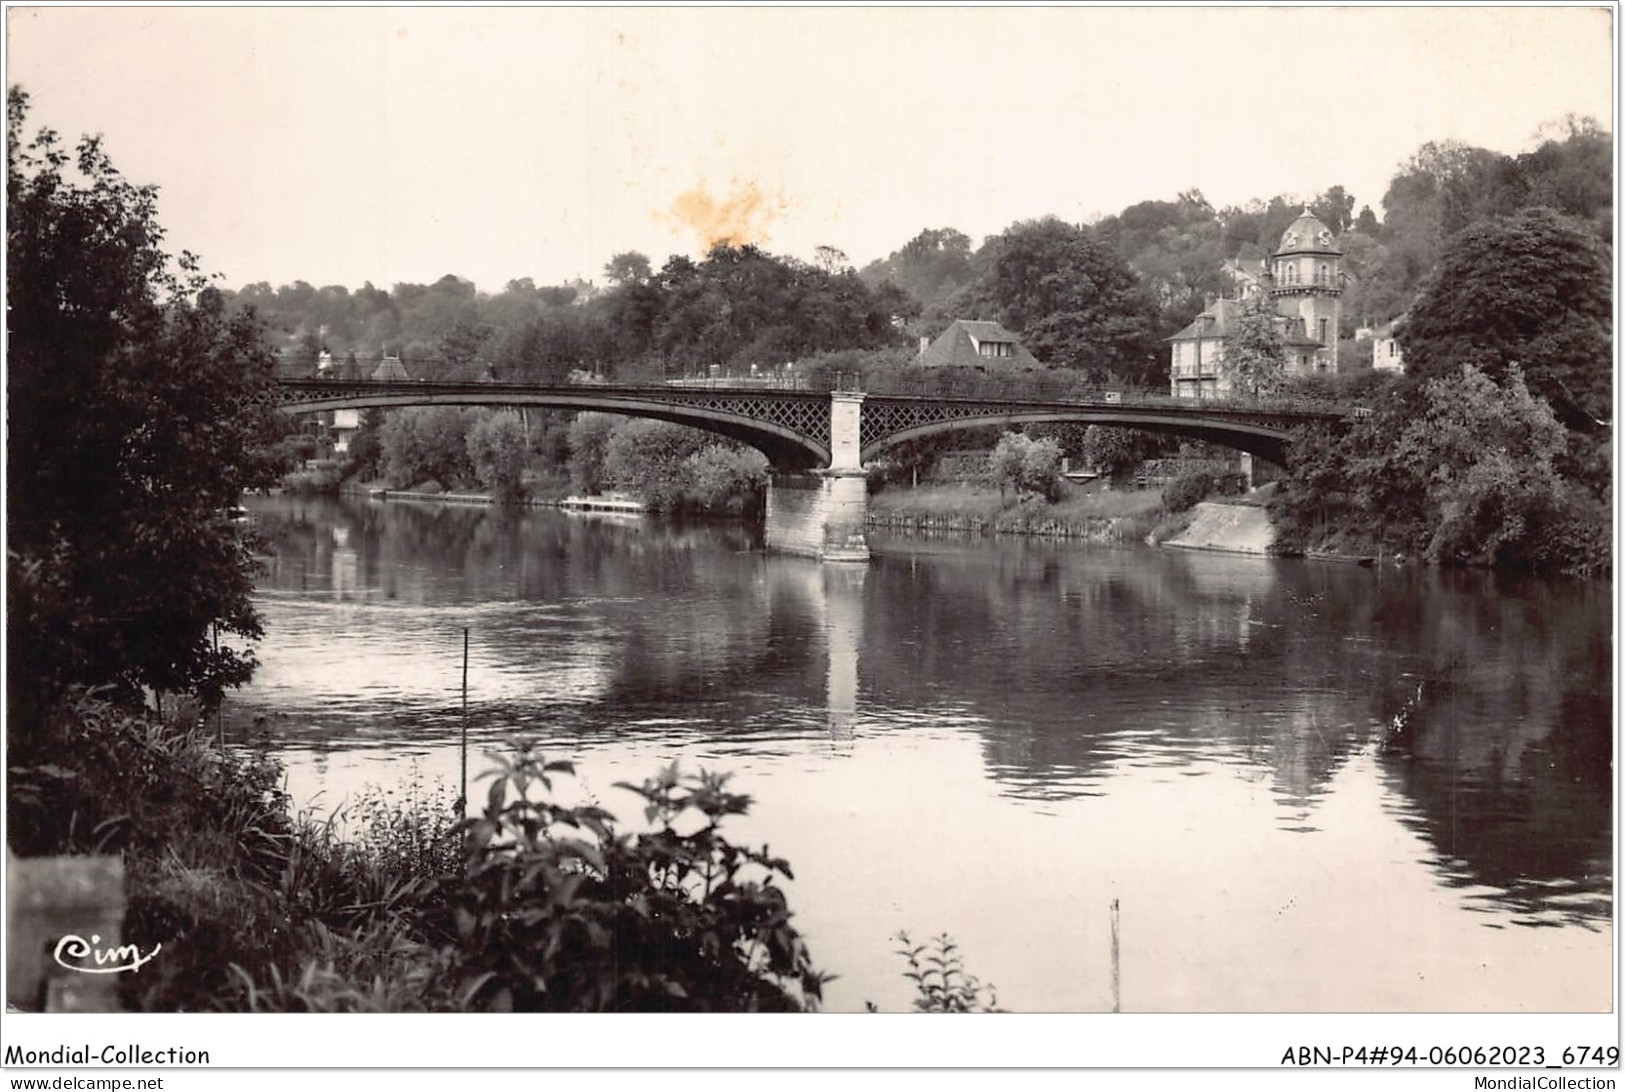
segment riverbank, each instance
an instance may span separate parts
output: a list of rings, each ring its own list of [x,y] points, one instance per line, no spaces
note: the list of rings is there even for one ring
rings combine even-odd
[[[888,489],[870,497],[866,522],[870,527],[909,531],[928,530],[970,533],[1030,535],[1099,543],[1139,542],[1157,531],[1167,518],[1159,493],[1147,491],[1110,492],[1098,491],[1070,496],[1052,504],[1039,499],[1016,500],[1009,494],[983,485],[959,484]]]
[[[336,491],[338,495],[360,497],[381,500],[407,500],[479,505],[491,505],[506,503],[527,507],[556,507],[565,505],[571,498],[554,483],[549,483],[550,488],[531,487],[522,497],[504,503],[490,493],[470,491],[415,488],[394,488],[385,480],[361,481],[352,479],[341,483]]]
[[[1185,529],[1161,544],[1169,548],[1266,556],[1271,553],[1275,532],[1265,508],[1257,505],[1215,501],[1198,503],[1195,507],[1193,518]]]
[[[818,1008],[824,975],[815,969],[773,880],[790,866],[729,843],[717,826],[747,811],[749,800],[720,793],[703,775],[679,775],[674,767],[634,788],[649,831],[620,836],[608,810],[537,803],[526,786],[570,777],[574,768],[522,746],[503,760],[490,805],[467,823],[463,802],[417,783],[363,795],[323,821],[292,814],[279,763],[261,747],[225,747],[191,721],[169,720],[83,693],[56,710],[51,735],[11,754],[7,849],[23,857],[117,856],[125,883],[99,894],[117,914],[120,942],[142,956],[143,973],[119,978],[116,1004],[133,1011],[376,1012],[451,1011],[793,1011]],[[22,1009],[56,1011],[44,986],[38,996],[7,998]],[[771,966],[755,959],[763,921],[773,921]],[[573,832],[568,840],[554,839],[553,823]]]
[[[870,527],[898,531],[945,531],[958,533],[1028,535],[1104,544],[1143,543],[1176,549],[1260,556],[1304,556],[1317,561],[1370,566],[1377,551],[1331,546],[1303,553],[1281,555],[1268,506],[1276,487],[1272,482],[1251,493],[1201,502],[1182,512],[1169,511],[1159,490],[1093,491],[1051,503],[1033,499],[1015,504],[991,487],[961,483],[950,485],[892,489],[871,498],[867,522]],[[1391,554],[1387,560],[1398,563],[1403,559]]]

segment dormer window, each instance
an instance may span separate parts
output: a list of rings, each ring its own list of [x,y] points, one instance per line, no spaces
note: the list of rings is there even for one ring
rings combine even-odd
[[[978,346],[979,356],[986,358],[1008,358],[1013,356],[1013,344],[1008,342],[990,341],[981,341]]]

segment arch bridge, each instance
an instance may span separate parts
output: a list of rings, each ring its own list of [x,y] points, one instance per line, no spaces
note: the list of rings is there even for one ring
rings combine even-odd
[[[1318,421],[1339,422],[1347,413],[1317,405],[1227,403],[1101,392],[1095,397],[1044,400],[1000,395],[874,394],[741,385],[544,385],[485,382],[306,379],[278,379],[279,409],[292,415],[354,409],[439,405],[522,406],[646,417],[704,429],[755,447],[767,456],[773,473],[768,495],[767,542],[770,547],[831,560],[862,560],[868,556],[863,520],[866,508],[864,465],[898,444],[950,431],[1038,423],[1094,424],[1172,434],[1227,446],[1282,466],[1293,427]]]

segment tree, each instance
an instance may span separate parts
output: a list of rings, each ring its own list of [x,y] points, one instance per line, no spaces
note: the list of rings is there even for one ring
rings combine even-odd
[[[1374,551],[1378,546],[1435,562],[1595,573],[1611,568],[1608,503],[1582,484],[1561,471],[1572,439],[1544,401],[1530,393],[1515,365],[1500,384],[1469,365],[1454,374],[1398,386],[1371,417],[1358,421],[1341,436],[1321,427],[1298,435],[1289,452],[1289,472],[1272,507],[1283,547],[1295,548],[1342,541]]]
[[[682,475],[687,494],[695,504],[707,511],[738,515],[759,507],[768,481],[767,460],[760,452],[750,448],[740,449],[714,442],[684,460]]]
[[[13,87],[7,98],[8,486],[8,706],[13,730],[32,733],[68,687],[106,685],[131,698],[139,688],[195,692],[210,704],[253,672],[252,653],[214,645],[213,631],[252,639],[262,631],[252,600],[254,563],[249,543],[225,513],[245,491],[274,480],[269,446],[283,431],[269,406],[274,360],[250,314],[228,311],[223,295],[198,274],[195,256],[164,253],[154,187],[133,185],[118,173],[97,138],[83,137],[71,155],[49,128],[25,141],[27,94]]]
[[[885,284],[894,284],[914,301],[914,309],[935,318],[949,317],[944,309],[949,298],[973,280],[970,237],[952,228],[924,230],[897,252],[864,268],[861,275],[866,283],[878,291]]]
[[[454,406],[433,406],[394,411],[379,430],[380,458],[386,477],[397,486],[403,488],[433,481],[446,488],[474,481],[474,468],[470,459],[467,435],[478,411]]]
[[[653,274],[649,258],[640,252],[629,251],[615,254],[605,266],[603,271],[606,279],[614,286],[622,288],[647,283]]]
[[[572,489],[583,495],[596,495],[609,484],[604,466],[608,445],[616,424],[616,418],[610,415],[595,413],[581,413],[573,420],[568,432],[569,465]]]
[[[635,418],[618,425],[611,434],[605,450],[604,474],[613,485],[639,495],[655,510],[675,510],[681,507],[686,491],[685,461],[711,444],[711,436],[699,430],[663,421]]]
[[[1610,418],[1612,398],[1612,264],[1605,246],[1584,225],[1546,209],[1527,209],[1503,219],[1472,225],[1455,236],[1420,291],[1399,334],[1408,373],[1422,378],[1452,375],[1468,364],[1499,381],[1515,363],[1520,366],[1530,388],[1562,411],[1573,426]]]
[[[1013,488],[1019,497],[1036,495],[1050,501],[1059,497],[1061,488],[1060,462],[1061,456],[1059,444],[1053,439],[1035,440],[1021,433],[1007,432],[1001,436],[989,459],[989,475],[999,487],[1002,499],[1007,488]]]
[[[528,446],[523,423],[515,412],[496,412],[488,414],[473,424],[465,437],[469,459],[480,482],[501,503],[514,503],[524,498],[523,474],[528,454]]]
[[[1157,309],[1157,333],[1163,337],[1185,326],[1198,315],[1211,297],[1222,294],[1228,279],[1223,270],[1222,226],[1214,209],[1198,190],[1180,194],[1177,202],[1143,201],[1096,225],[1096,235],[1113,242],[1144,285]]]
[[[1548,406],[1530,394],[1515,364],[1500,385],[1473,367],[1463,367],[1456,377],[1433,379],[1426,384],[1426,411],[1401,433],[1391,455],[1394,462],[1408,466],[1424,490],[1434,519],[1423,551],[1428,560],[1488,564],[1534,561],[1543,549],[1538,533],[1549,523],[1565,490],[1555,465],[1566,446],[1566,435]]]
[[[1256,293],[1244,302],[1234,327],[1224,344],[1224,366],[1230,375],[1232,392],[1256,399],[1277,392],[1284,378],[1286,357],[1281,328],[1282,322],[1269,297],[1263,293]]]
[[[1153,306],[1119,252],[1089,230],[1052,218],[1015,224],[982,249],[993,252],[990,266],[964,298],[968,308],[987,307],[1007,327],[1018,334],[1037,358],[1053,366],[1075,368],[1100,379],[1113,374],[1141,381],[1152,378],[1161,358],[1152,327]]]
[[[1090,425],[1085,430],[1079,454],[1085,465],[1109,477],[1115,476],[1147,459],[1156,457],[1164,453],[1170,442],[1169,438],[1145,431],[1104,426]]]
[[[1341,185],[1334,185],[1311,201],[1309,206],[1314,214],[1331,229],[1334,235],[1342,235],[1354,225],[1354,214],[1355,198],[1347,193]]]

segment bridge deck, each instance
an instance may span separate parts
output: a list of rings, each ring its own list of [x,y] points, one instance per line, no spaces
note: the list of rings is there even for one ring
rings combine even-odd
[[[283,410],[292,413],[419,405],[524,405],[655,418],[706,429],[757,447],[780,469],[807,469],[828,464],[831,448],[831,392],[759,385],[619,385],[578,383],[557,385],[459,381],[284,378],[277,381]],[[949,430],[1054,422],[1097,424],[1178,434],[1247,451],[1279,464],[1293,428],[1313,422],[1342,422],[1355,412],[1318,403],[1193,400],[1168,396],[1098,390],[1062,398],[1025,396],[1007,389],[974,394],[870,393],[863,396],[860,444],[865,461],[897,443]]]

